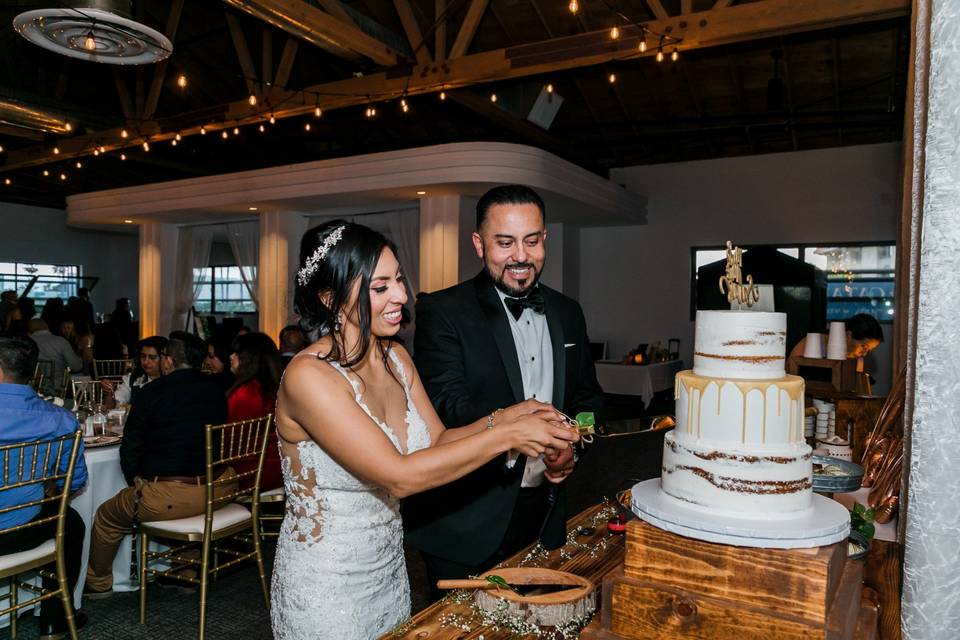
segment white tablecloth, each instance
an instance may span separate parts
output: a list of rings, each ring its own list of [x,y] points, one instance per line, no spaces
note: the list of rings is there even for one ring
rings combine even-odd
[[[598,382],[605,393],[640,396],[647,407],[656,392],[673,388],[675,375],[682,369],[682,360],[674,360],[669,362],[646,365],[628,365],[611,362],[597,362],[596,367]]]
[[[119,444],[114,446],[86,449],[84,455],[88,473],[88,481],[86,486],[71,499],[71,506],[81,515],[86,527],[80,576],[74,594],[76,607],[80,607],[89,556],[90,543],[94,519],[96,511],[101,504],[128,486],[122,474],[119,458]],[[132,547],[132,536],[127,535],[121,544],[113,564],[113,591],[132,591],[137,588],[130,582],[130,566]]]

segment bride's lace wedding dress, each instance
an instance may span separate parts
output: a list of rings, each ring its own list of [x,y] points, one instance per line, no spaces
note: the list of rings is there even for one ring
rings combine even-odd
[[[339,465],[312,440],[292,443],[280,439],[283,475],[287,498],[286,513],[279,536],[271,588],[273,634],[277,640],[317,640],[326,638],[368,640],[387,632],[410,616],[410,595],[402,545],[403,535],[398,499],[383,489],[360,480]],[[431,446],[429,432],[411,399],[408,378],[399,357],[392,350],[388,354],[404,388],[407,402],[406,421],[407,443],[401,443],[393,429],[373,415],[364,402],[359,381],[336,363],[330,362],[351,384],[358,404],[384,432],[400,453],[409,453]]]

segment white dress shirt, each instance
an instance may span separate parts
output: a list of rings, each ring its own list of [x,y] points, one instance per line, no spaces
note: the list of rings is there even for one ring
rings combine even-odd
[[[546,403],[553,403],[554,364],[551,339],[545,315],[536,313],[525,307],[519,319],[515,319],[505,303],[506,294],[497,289],[509,324],[519,362],[525,399],[533,399]],[[541,456],[534,458],[527,458],[521,486],[525,488],[540,486],[544,481],[545,465]],[[508,454],[507,466],[512,468],[516,461],[517,453]]]

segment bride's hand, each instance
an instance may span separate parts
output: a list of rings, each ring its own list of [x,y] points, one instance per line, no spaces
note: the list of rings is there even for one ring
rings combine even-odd
[[[536,457],[546,452],[548,448],[557,450],[568,448],[580,439],[577,431],[566,425],[562,418],[554,418],[544,411],[539,411],[535,413],[528,413],[508,422],[504,421],[496,426],[494,430],[500,430],[507,439],[510,449],[531,457]]]
[[[496,421],[497,424],[512,422],[525,416],[532,414],[536,414],[540,417],[549,420],[562,421],[563,417],[552,405],[538,401],[534,399],[529,399],[503,409],[498,415]]]

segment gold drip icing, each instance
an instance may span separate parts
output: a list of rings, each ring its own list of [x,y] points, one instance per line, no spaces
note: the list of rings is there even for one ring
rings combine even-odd
[[[681,385],[687,394],[687,433],[694,434],[692,420],[696,420],[696,434],[699,439],[702,433],[702,401],[704,393],[711,384],[717,385],[718,403],[717,416],[720,412],[720,396],[725,385],[732,384],[738,388],[742,396],[741,425],[741,442],[746,442],[746,422],[747,398],[750,392],[755,390],[761,393],[763,405],[763,439],[764,443],[767,413],[767,392],[772,385],[777,389],[778,416],[782,414],[781,393],[786,392],[791,402],[790,407],[788,441],[793,442],[796,435],[796,411],[791,410],[795,401],[798,410],[802,410],[802,402],[804,391],[804,381],[800,376],[786,375],[781,378],[765,380],[751,380],[720,378],[700,376],[689,370],[678,372],[675,381],[675,398],[679,400]],[[696,403],[696,416],[694,412],[694,391],[700,395]]]

